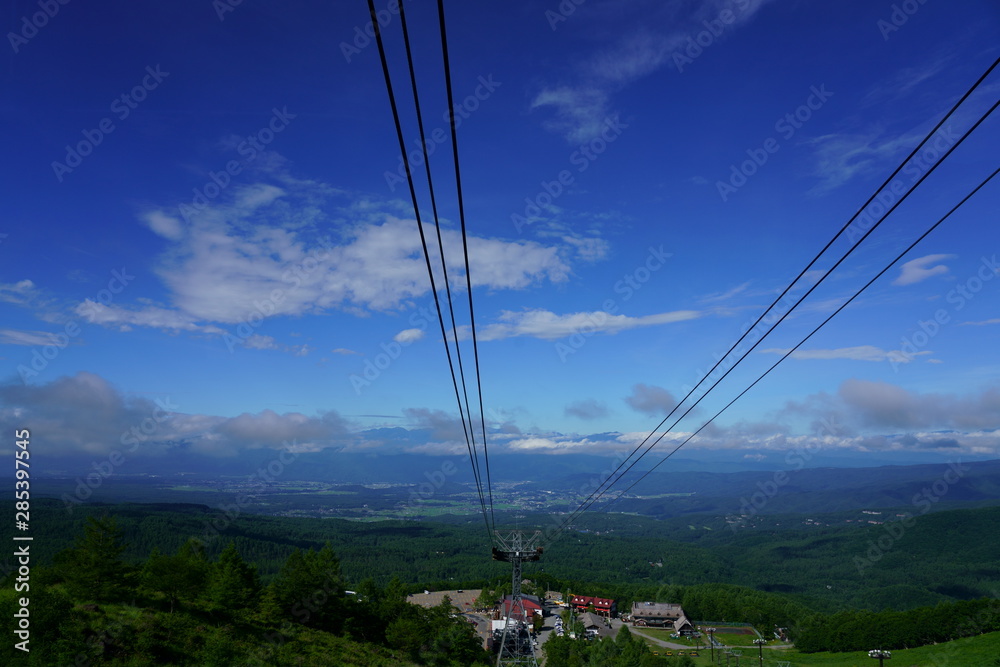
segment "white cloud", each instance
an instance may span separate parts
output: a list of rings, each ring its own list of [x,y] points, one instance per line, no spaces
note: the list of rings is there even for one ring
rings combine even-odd
[[[274,349],[279,349],[279,346],[277,342],[273,337],[264,335],[254,334],[245,339],[243,343],[246,348],[263,350]]]
[[[199,325],[194,318],[180,311],[167,309],[156,306],[147,306],[136,309],[128,309],[114,304],[106,305],[87,299],[73,310],[76,314],[85,318],[92,323],[128,331],[134,326],[140,326],[175,331],[179,330],[212,333],[222,333],[221,329],[208,325]]]
[[[153,210],[142,215],[141,218],[149,227],[153,232],[167,239],[174,241],[180,240],[183,236],[183,225],[182,221],[159,210]]]
[[[892,283],[893,285],[904,286],[918,283],[935,276],[948,274],[949,270],[947,266],[937,263],[957,256],[948,254],[933,254],[911,260],[903,264],[900,268],[900,274]]]
[[[782,410],[783,416],[801,419],[832,419],[841,425],[843,431],[861,432],[890,429],[892,433],[947,429],[963,432],[998,430],[1000,423],[1000,387],[995,386],[964,395],[915,392],[894,384],[849,378],[841,384],[836,394],[820,393],[805,397],[801,402],[789,402]]]
[[[852,360],[878,362],[891,361],[898,363],[909,363],[914,356],[931,354],[933,351],[926,350],[910,353],[905,353],[899,350],[887,351],[872,345],[858,346],[830,349],[797,350],[791,354],[790,358],[800,360]],[[758,350],[759,353],[785,355],[790,348],[770,348]]]
[[[410,430],[388,437],[354,429],[334,411],[311,416],[296,412],[278,413],[270,409],[228,417],[186,412],[168,396],[151,399],[123,394],[100,376],[83,372],[40,385],[0,384],[0,427],[13,429],[29,422],[46,435],[47,451],[57,456],[65,454],[102,455],[122,446],[122,437],[141,425],[144,437],[133,454],[137,456],[163,456],[182,451],[225,458],[257,450],[276,450],[287,446],[297,452],[312,452],[330,448],[345,451],[411,452],[437,455],[466,453],[461,423],[455,415],[431,409],[404,409]],[[1000,390],[993,388],[966,395],[922,394],[884,383],[849,380],[834,394],[813,394],[797,404],[789,403],[778,416],[820,424],[814,435],[791,435],[781,423],[742,423],[729,427],[712,425],[684,446],[699,449],[786,452],[806,448],[899,451],[919,449],[995,456],[1000,446]],[[537,432],[522,433],[509,422],[499,429],[494,424],[490,439],[492,452],[570,453],[600,455],[631,451],[649,432],[578,434]],[[665,434],[650,462],[689,437],[690,432],[678,431]]]
[[[80,454],[103,455],[129,444],[129,433],[138,433],[142,436],[133,447],[124,447],[128,456],[156,456],[168,455],[179,446],[185,451],[216,456],[233,456],[246,450],[277,449],[294,443],[297,451],[310,451],[339,446],[351,439],[347,423],[333,411],[310,417],[297,412],[280,414],[270,410],[230,417],[181,412],[182,407],[167,396],[151,399],[121,393],[105,379],[92,373],[81,372],[71,377],[61,377],[46,384],[25,386],[18,382],[0,386],[0,427],[13,429],[29,422],[39,431],[46,433],[46,452],[52,454]]]
[[[970,321],[961,323],[961,326],[984,326],[1000,324],[1000,318],[994,318],[981,321]]]
[[[543,107],[553,107],[556,112],[555,119],[545,122],[547,129],[563,134],[571,143],[581,143],[599,135],[609,115],[607,94],[603,91],[592,88],[573,88],[564,86],[544,90],[535,97],[531,104],[531,109]]]
[[[724,292],[711,294],[705,296],[700,299],[701,302],[708,303],[719,302],[728,300],[746,291],[751,283],[747,281]]]
[[[343,193],[318,184],[280,176],[281,187],[261,183],[230,189],[230,196],[200,207],[185,207],[188,224],[182,230],[178,218],[156,208],[139,216],[147,225],[172,242],[154,270],[168,289],[170,306],[99,305],[87,300],[76,307],[78,314],[87,313],[93,322],[121,329],[144,326],[175,330],[221,332],[214,324],[240,324],[252,318],[316,314],[338,309],[357,314],[397,309],[430,291],[416,223],[386,214],[397,203],[358,200],[342,203]],[[511,241],[473,236],[467,238],[473,288],[520,290],[546,281],[562,282],[568,279],[572,258],[598,259],[606,252],[606,244],[598,238],[568,238],[552,245],[526,240]],[[465,286],[462,236],[456,229],[443,229],[442,240],[449,265],[449,276],[458,290]],[[319,238],[318,228],[328,225],[332,216],[343,233],[339,239]],[[24,280],[10,289],[23,291],[33,285]],[[437,258],[436,244],[431,244],[432,261]]]
[[[415,342],[423,338],[425,334],[422,329],[414,328],[401,331],[394,336],[393,340],[398,343],[403,344],[407,344]]]
[[[638,317],[633,317],[622,315],[610,315],[605,311],[586,312],[558,315],[547,310],[536,309],[523,311],[503,311],[499,317],[500,321],[486,326],[479,330],[478,335],[479,340],[499,340],[513,337],[526,336],[547,340],[553,340],[577,333],[613,333],[634,328],[667,324],[696,319],[705,315],[703,311],[686,310],[674,311]],[[459,327],[459,339],[465,339],[469,337],[468,327]]]
[[[560,454],[607,454],[609,450],[608,443],[604,440],[593,440],[585,437],[575,436],[539,436],[519,437],[511,440],[505,445],[508,451],[522,452],[529,451],[535,453]]]
[[[628,25],[614,32],[625,35],[587,57],[578,59],[574,77],[583,83],[553,85],[546,87],[533,98],[530,109],[550,107],[555,111],[554,118],[544,121],[545,127],[564,136],[570,143],[580,143],[594,138],[600,134],[604,121],[612,114],[610,99],[612,94],[665,65],[705,28],[705,21],[718,21],[724,9],[734,15],[734,20],[726,22],[725,31],[713,40],[725,39],[730,31],[750,20],[768,0],[749,0],[735,8],[731,0],[703,0],[697,3],[667,3],[657,4],[637,3],[630,7],[628,3],[614,3],[614,16],[608,15],[598,5],[577,9],[580,15],[593,11],[591,20],[600,23],[603,30],[609,21],[629,21]],[[671,25],[669,31],[655,31],[654,26]]]
[[[603,239],[595,237],[576,237],[566,235],[561,238],[566,244],[575,248],[578,256],[583,260],[588,261],[597,261],[605,258],[609,249],[609,244]]]
[[[45,346],[57,344],[57,339],[55,334],[49,332],[26,330],[0,329],[0,344],[18,345],[27,346]]]
[[[913,90],[921,90],[921,84],[945,70],[952,56],[945,56],[910,67],[904,67],[897,70],[888,78],[880,82],[867,93],[862,100],[862,104],[878,103],[889,99],[903,97]]]
[[[905,151],[910,149],[920,140],[915,135],[907,135],[886,139],[880,139],[881,131],[870,131],[863,134],[822,135],[804,142],[813,147],[816,161],[815,173],[820,182],[809,192],[816,194],[824,194],[842,185],[857,176],[869,173],[879,168],[886,163],[901,156]]]
[[[249,349],[282,351],[291,353],[295,356],[306,356],[314,349],[307,344],[293,345],[288,345],[281,343],[271,336],[254,334],[242,340],[243,346]]]
[[[16,304],[24,304],[28,302],[36,292],[36,287],[32,281],[28,279],[24,279],[14,283],[0,284],[0,301]]]

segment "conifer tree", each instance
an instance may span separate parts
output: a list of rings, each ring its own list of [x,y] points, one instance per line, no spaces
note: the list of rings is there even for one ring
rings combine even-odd
[[[83,535],[77,539],[75,547],[59,554],[55,561],[56,568],[73,596],[82,599],[92,599],[99,602],[115,601],[123,598],[133,577],[134,570],[121,559],[126,547],[122,540],[123,533],[113,517],[91,518],[87,518]]]
[[[228,611],[242,611],[252,608],[258,601],[261,591],[261,586],[256,567],[248,565],[237,552],[234,542],[230,542],[220,555],[218,560],[212,567],[207,592],[209,600],[219,607]]]
[[[193,601],[199,598],[204,590],[209,570],[209,565],[199,544],[194,540],[188,540],[174,555],[166,556],[155,550],[146,563],[142,575],[144,585],[151,590],[162,592],[166,595],[170,603],[170,611],[173,612],[175,604],[180,601]]]

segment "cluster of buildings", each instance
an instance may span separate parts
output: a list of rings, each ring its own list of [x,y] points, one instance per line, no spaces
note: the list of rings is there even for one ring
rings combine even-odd
[[[590,596],[572,595],[568,604],[577,612],[583,613],[588,611],[605,618],[617,617],[618,612],[616,600]]]
[[[477,627],[484,636],[503,628],[504,619],[510,614],[520,627],[530,628],[533,618],[544,615],[543,599],[530,595],[522,595],[524,613],[513,607],[512,596],[508,595],[492,610],[476,609],[481,590],[460,590],[452,591],[426,592],[409,596],[409,602],[427,607],[437,606],[447,597],[458,613],[465,614],[470,622],[477,623]],[[608,620],[619,615],[617,603],[614,599],[583,595],[571,595],[565,598],[560,592],[548,591],[545,597],[552,602],[573,609],[590,636],[603,635],[608,632]],[[634,626],[665,628],[679,635],[692,635],[696,630],[680,604],[643,601],[633,603],[629,614],[623,617]],[[486,623],[479,624],[476,620],[477,611]]]

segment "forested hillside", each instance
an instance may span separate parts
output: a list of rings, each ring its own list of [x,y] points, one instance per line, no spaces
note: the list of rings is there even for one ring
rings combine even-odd
[[[203,506],[119,505],[82,507],[70,514],[56,501],[37,501],[31,584],[34,664],[72,663],[72,655],[124,666],[134,653],[172,664],[224,664],[230,652],[251,662],[264,654],[266,664],[290,664],[317,651],[344,659],[311,664],[472,664],[484,657],[467,623],[452,623],[447,609],[422,610],[404,602],[406,594],[424,587],[440,589],[484,587],[499,594],[509,589],[509,569],[484,557],[481,528],[412,522],[368,523],[245,515],[209,531],[215,512]],[[532,593],[554,590],[616,598],[622,610],[638,600],[679,602],[693,620],[750,623],[763,632],[787,626],[802,651],[848,651],[878,641],[887,647],[911,647],[1000,629],[1000,612],[996,598],[998,546],[990,537],[1000,509],[932,513],[909,525],[891,545],[878,540],[890,530],[886,525],[724,532],[695,526],[665,525],[641,517],[621,517],[619,534],[570,532],[546,552],[542,562],[524,569]],[[0,603],[7,614],[17,607],[10,573]],[[886,547],[880,558],[865,556],[869,543]],[[873,561],[859,573],[852,553]],[[356,641],[374,645],[360,651]],[[655,535],[657,525],[670,539]]]
[[[656,591],[657,587],[729,583],[782,594],[818,611],[904,609],[993,595],[1000,587],[1000,542],[988,538],[1000,520],[1000,507],[927,513],[905,523],[803,526],[801,517],[773,517],[733,532],[722,519],[657,521],[644,517],[596,514],[584,518],[591,532],[569,531],[551,545],[542,561],[525,572],[613,587],[631,600],[630,588]],[[263,579],[269,581],[294,549],[319,549],[328,541],[343,561],[344,574],[351,582],[371,578],[383,586],[394,576],[412,584],[458,587],[509,576],[507,568],[487,558],[481,524],[383,521],[373,523],[244,515],[228,519],[217,509],[196,505],[85,505],[68,514],[60,502],[39,500],[34,504],[35,556],[45,563],[68,546],[88,514],[115,513],[129,546],[123,557],[134,560],[145,558],[154,548],[172,554],[190,538],[199,540],[209,558],[215,558],[231,540],[247,560],[256,564]],[[522,518],[522,528],[552,526],[552,517]],[[0,575],[10,571],[13,560],[0,556]]]
[[[155,549],[139,561],[124,559],[127,546],[115,519],[90,517],[72,548],[59,552],[49,565],[32,569],[28,588],[16,593],[9,576],[0,595],[0,611],[10,620],[19,608],[19,596],[30,596],[30,639],[19,647],[8,640],[0,649],[2,664],[59,665],[317,665],[344,666],[446,665],[457,667],[488,664],[488,656],[469,624],[452,617],[450,606],[426,609],[406,603],[404,587],[396,581],[383,588],[363,581],[354,595],[347,595],[338,557],[328,548],[291,551],[268,586],[263,584],[254,565],[248,564],[232,542],[226,542],[216,558],[207,558],[203,548],[193,539],[168,554]]]

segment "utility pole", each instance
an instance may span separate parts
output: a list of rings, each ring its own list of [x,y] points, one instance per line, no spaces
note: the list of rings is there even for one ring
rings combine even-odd
[[[495,531],[499,548],[493,547],[492,554],[494,560],[512,563],[512,593],[510,602],[506,607],[505,623],[496,667],[527,665],[533,667],[538,665],[528,630],[526,626],[528,619],[521,591],[522,563],[526,561],[538,561],[544,549],[538,545],[542,535],[541,531],[535,531],[530,537],[526,537],[522,531],[515,531],[505,534]]]
[[[767,640],[762,637],[758,637],[757,639],[753,640],[753,643],[757,645],[759,650],[759,661],[760,667],[763,667],[762,649]]]
[[[890,651],[879,649],[868,651],[869,658],[878,659],[880,667],[884,666],[884,659],[891,659],[892,656]]]

